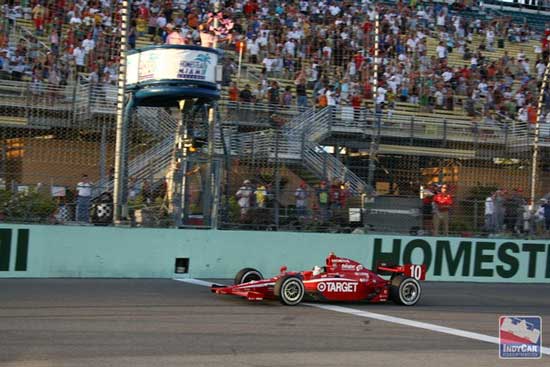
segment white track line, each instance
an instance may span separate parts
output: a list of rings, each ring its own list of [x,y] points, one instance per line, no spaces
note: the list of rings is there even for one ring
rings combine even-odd
[[[197,279],[191,278],[181,278],[183,279],[174,278],[173,280],[179,281],[191,284],[209,287],[216,284],[217,283],[213,283]]]
[[[499,345],[499,338],[473,332],[446,327],[428,323],[422,322],[381,314],[344,307],[334,305],[303,303],[305,305],[321,309],[348,314],[356,316],[379,320],[397,324],[419,328],[428,330],[462,337],[491,343]],[[543,354],[550,355],[550,348],[546,347],[542,347],[541,350]]]
[[[362,317],[408,326],[437,332],[461,337],[495,344],[499,345],[499,338],[491,336],[463,330],[446,327],[433,324],[406,319],[382,314],[359,310],[351,308],[333,305],[306,303],[301,303],[304,305],[321,309]],[[210,287],[213,283],[190,278],[191,279],[173,279],[175,280],[197,285],[206,286]],[[550,355],[550,347],[542,347],[541,352],[546,355]]]

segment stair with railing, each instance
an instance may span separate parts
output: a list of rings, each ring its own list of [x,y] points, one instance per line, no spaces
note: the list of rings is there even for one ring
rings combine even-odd
[[[163,177],[172,159],[175,141],[174,136],[167,136],[152,147],[129,161],[128,168],[128,176],[133,177],[138,181],[140,181],[151,178],[158,178]],[[110,177],[106,177],[98,182],[96,186],[99,190],[104,191],[112,190],[113,186],[113,179]]]
[[[283,131],[291,145],[296,145],[300,140],[303,146],[302,149],[302,159],[303,163],[308,169],[317,174],[320,178],[349,183],[351,192],[357,194],[362,192],[366,189],[367,185],[361,178],[354,173],[342,162],[331,154],[327,153],[319,143],[330,134],[331,123],[333,118],[333,110],[330,108],[326,108],[316,111],[307,111],[306,118],[298,119],[291,125]]]
[[[138,181],[151,178],[157,178],[164,177],[167,170],[172,160],[175,144],[175,133],[177,125],[177,120],[170,114],[162,108],[140,107],[136,111],[136,118],[139,126],[157,138],[157,142],[147,150],[132,158],[128,164],[128,176],[133,177]],[[102,191],[112,189],[113,185],[113,180],[109,177],[101,179],[97,186]]]
[[[163,108],[151,107],[137,107],[135,114],[141,128],[155,136],[160,136],[164,137],[173,135],[176,130],[178,123],[177,119],[170,113]]]
[[[365,191],[366,183],[358,176],[348,169],[343,162],[326,152],[322,146],[318,144],[330,131],[332,112],[330,108],[320,110],[308,109],[293,118],[279,131],[272,129],[243,133],[238,134],[232,142],[237,144],[230,144],[232,152],[236,152],[240,155],[249,155],[270,160],[277,159],[287,161],[299,162],[320,179],[335,180],[342,182],[349,182],[351,191],[356,194]]]

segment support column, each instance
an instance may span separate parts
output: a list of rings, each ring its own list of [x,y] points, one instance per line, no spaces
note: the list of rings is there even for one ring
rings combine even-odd
[[[208,108],[208,156],[206,172],[205,185],[203,189],[203,212],[205,225],[209,226],[213,226],[214,222],[217,222],[217,214],[214,209],[218,207],[214,202],[213,187],[215,179],[214,178],[215,171],[214,166],[215,134],[216,116],[215,112],[216,106],[213,102]]]
[[[114,214],[113,218],[116,224],[126,218],[128,213],[127,202],[127,182],[128,178],[127,169],[128,150],[127,141],[128,126],[131,118],[134,107],[134,101],[131,95],[124,110],[117,114],[116,140],[115,157],[114,190],[113,200],[114,208]]]
[[[379,43],[380,27],[379,14],[376,14],[375,25],[374,61],[373,92],[373,107],[374,105],[373,123],[371,133],[371,142],[369,148],[369,161],[367,183],[367,187],[366,189],[369,194],[373,192],[375,187],[374,180],[376,165],[376,157],[378,150],[378,137],[380,133],[382,112],[378,107],[376,99],[377,99],[378,78],[379,58]]]
[[[550,60],[546,66],[546,67],[542,82],[541,88],[539,94],[537,110],[537,116],[534,135],[533,146],[532,162],[531,166],[530,208],[532,209],[535,204],[538,174],[539,149],[540,129],[540,124],[543,117],[544,103],[544,97],[545,91],[548,86],[548,82],[550,77]]]
[[[114,190],[114,211],[113,220],[115,224],[120,223],[121,220],[127,216],[127,202],[125,194],[127,190],[127,175],[126,171],[127,155],[127,146],[126,142],[127,136],[127,128],[129,120],[129,114],[133,109],[133,99],[131,96],[125,107],[126,68],[127,48],[128,42],[127,33],[129,26],[131,0],[123,0],[120,12],[121,16],[120,51],[119,57],[117,103],[116,145],[115,152],[115,167]]]
[[[100,182],[107,183],[106,163],[107,149],[107,128],[104,122],[101,129],[100,148],[100,163],[99,161],[100,169]],[[107,184],[105,187],[101,187],[99,190],[104,191],[108,189]]]
[[[188,205],[187,199],[188,195],[187,172],[189,167],[188,156],[188,150],[190,143],[188,133],[187,119],[185,117],[184,111],[186,107],[186,100],[179,101],[180,117],[176,133],[174,154],[173,161],[173,170],[171,186],[172,202],[172,211],[175,227],[179,227],[184,224]]]

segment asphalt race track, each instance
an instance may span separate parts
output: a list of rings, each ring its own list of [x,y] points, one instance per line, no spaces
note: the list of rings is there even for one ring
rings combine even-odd
[[[206,287],[172,280],[146,280],[52,279],[12,280],[2,279],[0,283],[0,366],[271,366],[513,366],[550,366],[550,355],[544,355],[541,360],[499,360],[497,344],[358,315],[353,315],[306,305],[287,307],[273,301],[254,303],[235,297],[213,295]],[[550,285],[536,285],[441,283],[424,283],[424,296],[417,306],[407,307],[392,305],[338,304],[353,313],[357,310],[497,337],[498,333],[498,317],[502,315],[540,315],[543,319],[543,345],[550,346]]]

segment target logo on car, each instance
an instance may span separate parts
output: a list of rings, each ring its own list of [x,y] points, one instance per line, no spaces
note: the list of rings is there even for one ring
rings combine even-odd
[[[357,288],[357,282],[342,281],[327,281],[323,282],[319,282],[317,285],[317,290],[321,292],[326,292],[324,291],[333,292],[341,292],[345,293],[356,292]]]

